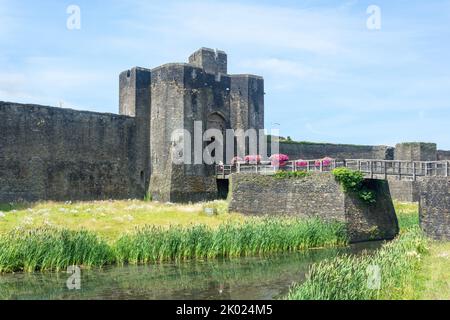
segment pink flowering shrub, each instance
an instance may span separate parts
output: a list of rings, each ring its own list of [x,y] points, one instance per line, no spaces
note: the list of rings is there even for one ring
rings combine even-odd
[[[307,167],[308,165],[308,161],[304,160],[297,160],[296,162],[296,166],[299,167]]]
[[[286,165],[289,160],[289,158],[287,155],[281,154],[274,154],[269,158],[271,162],[272,166],[278,167],[282,167]]]
[[[315,163],[316,167],[320,167],[321,164],[321,162],[323,167],[328,167],[333,163],[331,162],[335,159],[333,159],[329,157],[326,157],[320,160],[317,160]]]
[[[247,155],[244,159],[245,162],[248,163],[253,164],[257,164],[261,163],[261,158],[263,158],[259,155]]]

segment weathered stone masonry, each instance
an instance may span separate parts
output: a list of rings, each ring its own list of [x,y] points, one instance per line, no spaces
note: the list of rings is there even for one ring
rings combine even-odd
[[[202,47],[189,58],[189,64],[183,63],[167,64],[151,70],[138,67],[120,73],[120,115],[103,114],[32,105],[22,105],[0,101],[0,202],[49,199],[54,200],[72,200],[142,198],[149,192],[155,200],[181,202],[215,199],[218,193],[213,166],[198,164],[175,165],[172,160],[177,144],[171,140],[174,129],[186,129],[194,138],[194,121],[201,121],[204,129],[215,128],[223,131],[227,129],[264,129],[264,82],[261,77],[252,75],[227,75],[227,54]]]
[[[138,162],[142,154],[135,144],[136,134],[136,124],[134,118],[109,114],[103,114],[32,105],[22,105],[0,102],[0,202],[16,201],[21,199],[30,201],[46,199],[55,200],[79,200],[140,197],[145,191],[145,182],[141,178],[141,172],[146,169]]]
[[[76,200],[142,198],[149,192],[155,200],[181,202],[215,199],[219,193],[213,166],[201,164],[176,165],[172,161],[180,141],[172,141],[172,132],[176,129],[186,129],[194,139],[194,121],[201,121],[203,129],[215,128],[223,132],[227,129],[264,129],[264,79],[254,75],[228,75],[226,52],[202,48],[189,57],[189,63],[171,63],[152,69],[136,67],[121,73],[119,79],[119,115],[72,110],[42,106],[0,102],[0,202],[23,200]],[[394,159],[394,148],[385,146],[361,146],[315,143],[296,143],[280,142],[280,152],[289,155],[291,159],[315,159],[329,156],[338,159],[350,158],[385,159]],[[450,159],[450,151],[436,150],[436,144],[414,143],[396,146],[396,157],[413,160],[432,159]],[[417,199],[417,188],[399,181],[392,189],[396,191],[394,195],[408,199]]]
[[[255,174],[233,174],[231,178],[230,207],[231,211],[254,215],[282,216],[287,215],[303,218],[320,218],[327,221],[337,221],[345,223],[352,242],[371,240],[392,239],[398,234],[399,229],[394,207],[390,196],[389,187],[386,181],[378,180],[366,180],[365,184],[370,189],[376,192],[377,204],[369,205],[364,203],[354,195],[344,193],[340,184],[335,181],[334,176],[330,173],[318,173],[302,178],[280,179],[273,176],[267,176]]]
[[[434,177],[430,178],[424,178],[420,183],[420,224],[425,233],[431,237],[438,240],[450,240],[450,178],[442,177]]]

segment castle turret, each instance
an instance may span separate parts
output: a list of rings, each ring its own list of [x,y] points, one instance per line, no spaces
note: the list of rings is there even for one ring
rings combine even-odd
[[[151,70],[138,67],[122,72],[119,77],[119,114],[135,117],[136,123],[136,136],[135,141],[138,164],[138,168],[144,168],[144,170],[138,172],[143,190],[148,191],[151,173],[150,149],[151,101],[151,92],[150,88],[151,80]]]
[[[227,55],[225,52],[218,50],[214,50],[207,48],[201,48],[189,57],[189,63],[193,65],[203,69],[207,73],[216,74],[214,75],[223,74],[227,74]]]
[[[218,137],[222,133],[223,141],[218,152],[214,149],[212,153],[215,163],[224,162],[232,159],[225,153],[226,129],[262,129],[264,122],[264,83],[261,77],[250,75],[227,75],[227,55],[223,51],[201,48],[189,57],[189,63],[170,63],[150,70],[136,67],[120,73],[120,114],[136,118],[136,135],[134,139],[140,161],[139,168],[145,167],[145,171],[139,173],[142,182],[155,200],[177,202],[212,200],[218,197],[218,184],[216,180],[214,164],[202,158],[204,149],[216,140],[216,136],[204,138],[203,134],[208,129],[214,129]],[[185,133],[184,139],[174,139],[173,135],[181,130]],[[182,142],[185,147],[181,151]],[[179,157],[185,158],[180,162]]]

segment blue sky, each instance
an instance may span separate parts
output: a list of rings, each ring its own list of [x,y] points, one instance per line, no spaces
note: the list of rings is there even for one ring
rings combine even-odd
[[[118,73],[133,66],[153,67],[169,62],[184,62],[191,53],[202,46],[221,49],[229,54],[229,73],[252,73],[264,76],[266,89],[266,127],[279,128],[281,134],[299,140],[342,143],[391,145],[404,141],[436,141],[440,149],[450,149],[450,0],[410,1],[319,1],[145,1],[141,0],[123,1],[23,1],[0,0],[0,100],[42,104],[87,110],[116,113],[118,109]],[[67,8],[72,3],[81,8],[81,30],[66,29]],[[369,5],[378,5],[381,10],[381,30],[370,30],[365,26],[369,16],[366,11]]]

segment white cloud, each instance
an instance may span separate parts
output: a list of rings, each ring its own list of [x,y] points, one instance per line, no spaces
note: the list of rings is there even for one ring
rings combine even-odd
[[[161,8],[153,4],[139,1],[136,14],[143,16],[151,15],[153,19],[160,21],[159,27],[149,26],[145,23],[139,23],[134,20],[122,20],[121,24],[142,31],[152,33],[158,32],[164,34],[166,39],[174,41],[191,39],[208,43],[217,43],[234,46],[256,46],[269,48],[302,50],[319,54],[334,54],[342,50],[339,46],[339,34],[338,30],[342,28],[343,18],[334,10],[316,9],[301,10],[271,5],[210,2],[185,2],[165,3]]]
[[[275,76],[285,76],[296,79],[306,79],[309,81],[328,79],[335,74],[329,70],[307,66],[296,61],[276,58],[269,58],[265,59],[255,59],[241,62],[241,67],[257,70],[267,75],[268,74]]]
[[[101,72],[100,70],[95,70],[84,68],[78,68],[69,63],[63,58],[41,57],[28,57],[24,62],[23,68],[18,72],[11,73],[5,72],[0,72],[0,100],[27,103],[49,104],[54,106],[63,101],[69,96],[73,97],[78,93],[85,98],[95,94],[95,88],[109,80],[109,75]],[[65,105],[74,108],[72,103],[66,102]],[[83,109],[93,109],[84,107],[80,105],[78,108]]]

